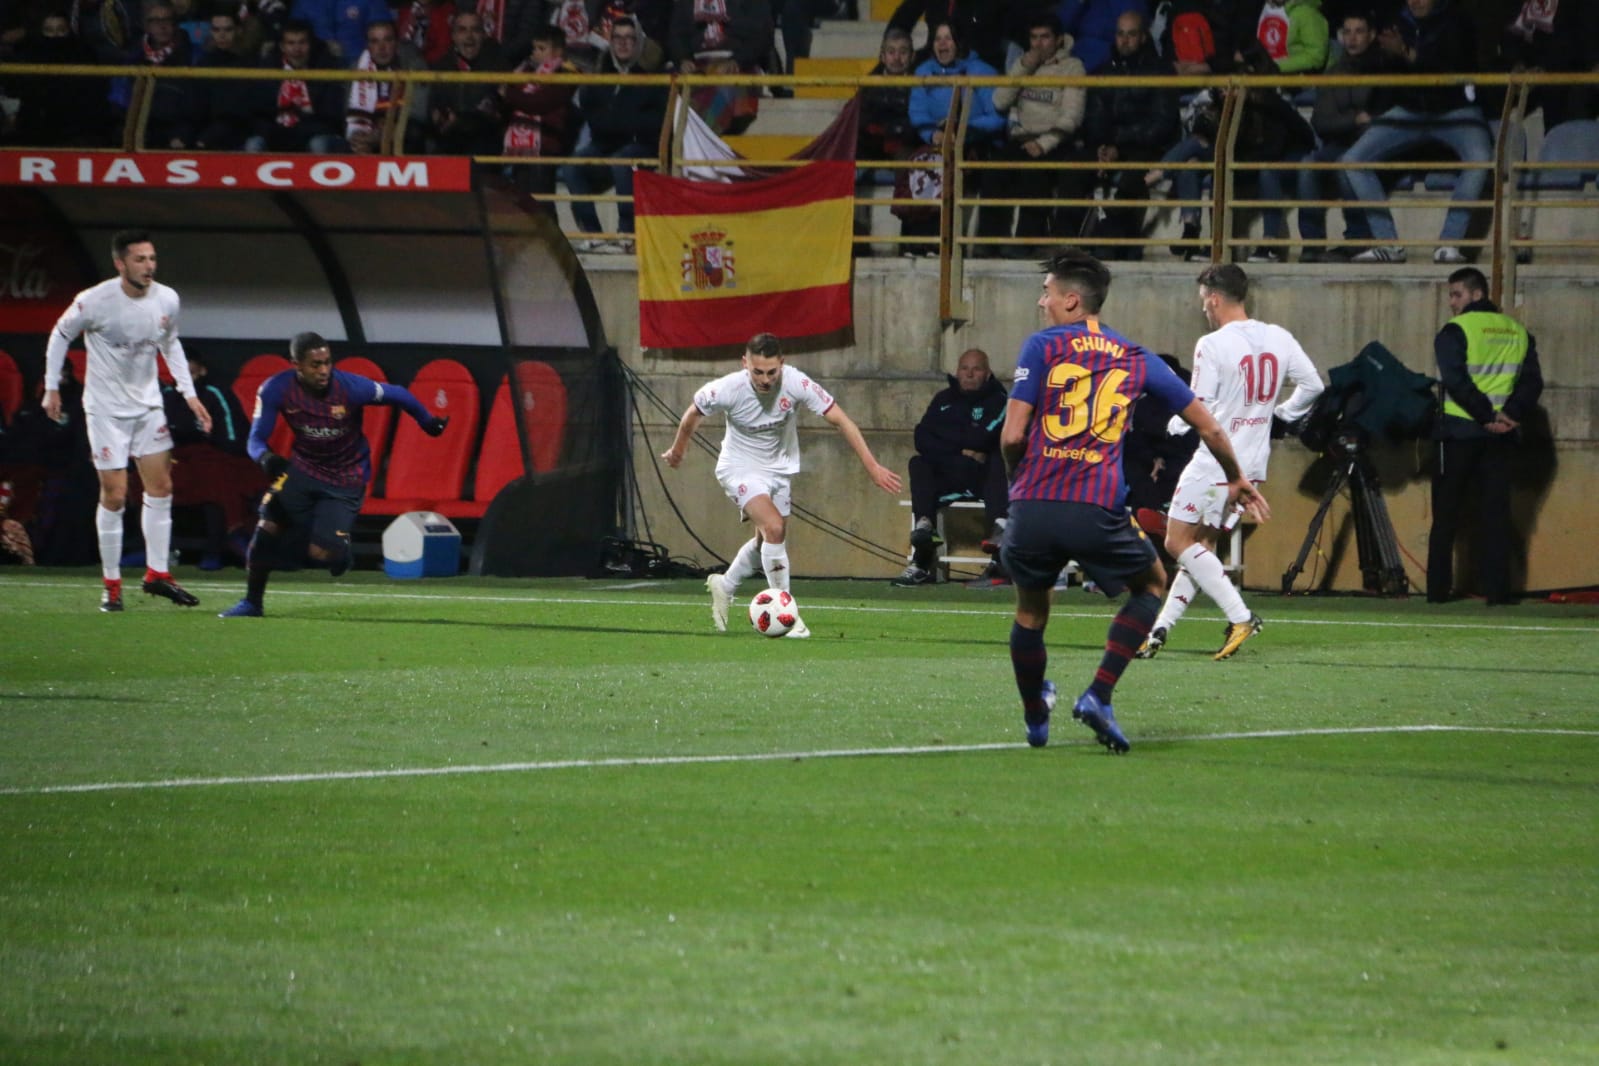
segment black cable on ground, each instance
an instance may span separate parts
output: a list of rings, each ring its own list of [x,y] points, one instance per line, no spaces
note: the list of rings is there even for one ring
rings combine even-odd
[[[794,515],[824,533],[842,541],[851,548],[862,551],[892,563],[902,562],[905,556],[904,552],[879,544],[829,520],[818,513],[796,504],[792,506]],[[669,418],[678,417],[649,385],[632,370],[624,365],[624,371],[631,385],[642,391],[661,413]],[[718,456],[720,451],[697,432],[693,439],[708,455]],[[682,516],[670,494],[656,462],[656,470],[669,503],[681,521]],[[648,436],[643,427],[642,415],[635,403],[641,434],[649,448]],[[690,535],[704,548],[704,542],[689,528]],[[654,451],[651,447],[652,462],[656,461]],[[712,556],[725,563],[716,553],[712,552]]]

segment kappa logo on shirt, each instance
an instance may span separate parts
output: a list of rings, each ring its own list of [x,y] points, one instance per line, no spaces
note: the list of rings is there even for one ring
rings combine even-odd
[[[780,397],[778,405],[779,409],[786,412],[792,409],[792,402],[786,397]]]

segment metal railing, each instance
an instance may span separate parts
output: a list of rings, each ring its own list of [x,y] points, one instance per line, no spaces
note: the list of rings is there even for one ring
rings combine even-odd
[[[1497,294],[1513,281],[1517,260],[1539,251],[1599,251],[1599,236],[1538,237],[1533,234],[1533,216],[1541,210],[1592,210],[1599,201],[1580,192],[1553,200],[1521,187],[1527,175],[1554,170],[1596,171],[1599,160],[1540,162],[1512,157],[1514,145],[1526,145],[1526,109],[1530,91],[1540,87],[1599,86],[1599,74],[1487,73],[1467,75],[1374,78],[1337,75],[1189,77],[929,78],[852,75],[778,76],[637,74],[625,77],[628,85],[665,87],[669,100],[654,156],[624,157],[486,155],[473,158],[480,166],[523,167],[627,165],[677,173],[689,168],[731,165],[724,159],[694,159],[683,156],[684,124],[677,103],[698,87],[859,89],[875,87],[953,86],[948,127],[957,131],[952,143],[966,143],[966,97],[975,89],[1022,83],[1090,89],[1155,88],[1189,92],[1205,88],[1218,92],[1222,103],[1212,160],[1162,163],[1124,161],[1124,167],[1209,171],[1211,191],[1197,200],[1150,195],[1149,210],[1186,208],[1210,211],[1211,237],[1194,241],[1192,247],[1219,262],[1247,247],[1314,247],[1299,239],[1238,236],[1241,213],[1273,208],[1376,208],[1402,211],[1439,205],[1438,197],[1423,195],[1372,201],[1245,198],[1235,192],[1238,175],[1267,170],[1353,170],[1345,162],[1242,162],[1232,157],[1250,89],[1297,90],[1352,86],[1504,88],[1506,98],[1498,116],[1484,116],[1495,135],[1495,158],[1486,162],[1398,161],[1359,164],[1358,169],[1405,173],[1491,169],[1490,198],[1448,204],[1487,213],[1489,224],[1481,236],[1450,242],[1403,237],[1408,244],[1452,244],[1475,251]],[[968,235],[970,216],[979,206],[1096,210],[1104,202],[1081,197],[1022,199],[971,196],[965,193],[971,174],[1007,167],[1099,172],[1118,167],[1093,161],[993,162],[950,151],[934,162],[857,158],[859,171],[941,170],[936,236],[858,235],[855,241],[936,250],[940,264],[941,314],[954,322],[970,315],[959,296],[973,245],[1054,246],[1068,237],[1022,238]],[[385,110],[378,145],[380,155],[403,155],[410,108],[404,105],[415,86],[468,83],[501,86],[528,84],[583,86],[623,81],[612,75],[481,72],[307,70],[294,72],[303,81],[388,82],[397,103]],[[282,69],[54,66],[0,65],[0,84],[24,77],[128,78],[133,86],[118,145],[105,146],[127,152],[170,149],[144,146],[157,81],[173,79],[282,81]],[[1093,238],[1095,246],[1149,248],[1183,242],[1146,232],[1138,236]],[[541,198],[553,203],[621,203],[624,195],[555,193]],[[926,206],[926,200],[862,195],[857,207]],[[766,167],[797,166],[797,161],[754,154],[742,161]],[[1327,239],[1319,247],[1380,245],[1387,242]],[[611,232],[568,234],[613,239],[629,235]]]

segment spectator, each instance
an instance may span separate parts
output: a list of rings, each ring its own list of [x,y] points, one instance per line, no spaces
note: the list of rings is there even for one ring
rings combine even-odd
[[[675,0],[667,55],[682,73],[690,74],[759,74],[774,49],[774,31],[769,0]],[[718,134],[740,134],[754,122],[758,112],[759,90],[748,86],[701,86],[690,91],[690,105]]]
[[[1315,133],[1295,107],[1277,90],[1270,88],[1251,88],[1244,93],[1244,104],[1238,117],[1233,152],[1234,161],[1250,163],[1296,162],[1315,149]],[[1261,200],[1282,201],[1287,197],[1288,170],[1268,170],[1240,171],[1239,180],[1246,185],[1252,185]],[[1263,237],[1274,242],[1286,241],[1288,233],[1285,207],[1262,207]],[[1248,47],[1243,62],[1243,72],[1249,74],[1271,73],[1272,60],[1257,43]],[[1247,261],[1258,263],[1278,263],[1286,260],[1286,246],[1281,244],[1265,244],[1248,254]]]
[[[773,0],[773,10],[780,26],[783,43],[783,72],[790,74],[795,73],[795,59],[809,57],[811,48],[813,20],[818,17],[820,0]],[[785,87],[774,87],[772,92],[775,97],[792,97],[792,89]]]
[[[860,110],[857,131],[856,159],[860,167],[857,173],[857,184],[896,184],[904,172],[875,169],[877,162],[906,160],[920,142],[909,116],[910,86],[865,87],[859,91]],[[910,35],[902,30],[891,28],[885,31],[877,63],[869,73],[874,76],[908,76],[914,49]],[[871,208],[859,205],[856,209],[854,232],[857,237],[870,235]],[[856,255],[870,254],[868,245],[856,242],[854,249]]]
[[[1577,0],[1526,0],[1515,19],[1504,29],[1501,53],[1512,71],[1599,72],[1599,4]],[[1538,87],[1532,93],[1528,113],[1542,107],[1546,132],[1567,121],[1599,117],[1594,86],[1588,85]]]
[[[237,51],[252,62],[270,55],[281,33],[283,25],[288,16],[286,0],[241,0],[236,9],[238,16]]]
[[[260,84],[242,80],[226,79],[197,79],[192,83],[193,109],[197,130],[194,140],[196,148],[235,151],[241,149],[252,131],[253,103]],[[209,40],[197,62],[198,66],[211,69],[240,69],[254,65],[240,52],[240,30],[238,17],[231,9],[211,15],[209,26]]]
[[[72,13],[68,15],[73,25],[73,30],[92,52],[96,63],[107,65],[119,65],[127,62],[128,52],[137,37],[137,15],[130,16],[129,6],[122,0],[81,0],[75,5],[71,5]],[[137,12],[138,4],[134,3],[132,11]]]
[[[14,118],[7,118],[0,109],[0,121],[7,125],[7,143],[38,147],[97,147],[108,143],[110,119],[106,78],[74,77],[49,78],[32,76],[9,78],[7,85],[18,104]],[[88,45],[72,33],[69,17],[62,12],[45,14],[16,48],[17,62],[44,65],[93,65],[97,60]]]
[[[496,155],[502,147],[502,132],[498,117],[498,91],[496,85],[476,83],[442,83],[433,87],[429,101],[432,130],[431,147],[435,153],[458,155]],[[451,18],[452,49],[432,68],[441,71],[504,71],[508,69],[497,42],[485,37],[480,16],[474,11],[458,9]]]
[[[573,101],[576,86],[524,82],[500,86],[502,114],[506,122],[503,144],[503,155],[523,157],[558,156],[567,154],[574,130]],[[564,59],[565,35],[555,27],[546,27],[534,32],[531,55],[516,68],[517,72],[538,74],[576,73],[576,68]],[[528,164],[512,168],[518,189],[546,199],[555,190],[556,168],[550,165]],[[545,199],[543,205],[553,217],[553,205]]]
[[[545,6],[543,0],[479,0],[475,8],[483,19],[485,34],[500,44],[502,54],[508,63],[517,64],[528,57],[532,49],[535,32],[539,30]]]
[[[1167,14],[1167,20],[1159,38],[1159,51],[1175,74],[1191,77],[1230,73],[1241,58],[1244,46],[1256,39],[1258,0],[1173,0]]]
[[[380,150],[386,115],[398,106],[407,120],[404,130],[404,148],[409,155],[423,152],[425,139],[422,123],[412,120],[412,116],[426,115],[429,86],[415,82],[398,83],[386,80],[353,82],[349,86],[344,135],[354,153],[373,154]],[[396,23],[391,20],[376,20],[367,25],[367,46],[355,64],[356,69],[383,72],[402,70],[426,70],[426,65],[409,43],[400,41]]]
[[[1030,163],[1057,162],[1076,157],[1076,136],[1085,112],[1087,91],[1083,88],[1054,85],[1008,85],[993,90],[993,109],[1005,116],[1006,136],[992,156],[996,161]],[[1072,54],[1073,39],[1062,31],[1059,19],[1046,12],[1030,20],[1028,49],[1007,72],[1019,78],[1083,77],[1085,65]],[[1057,176],[1055,170],[1021,167],[983,172],[984,193],[998,199],[1049,199]],[[1016,208],[1015,238],[1048,237],[1050,207],[1036,206]],[[1012,207],[983,206],[979,211],[979,237],[1011,237]],[[1019,244],[985,251],[1019,259],[1040,259],[1045,249],[1034,245]],[[1077,196],[1084,195],[1093,182],[1088,171],[1067,171],[1066,185]],[[1068,227],[1062,233],[1075,235],[1076,229]]]
[[[992,375],[987,354],[978,348],[963,353],[947,387],[935,395],[914,430],[916,452],[908,466],[912,506],[911,561],[893,585],[907,587],[936,583],[938,538],[935,520],[939,508],[960,498],[975,498],[983,501],[987,526],[992,530],[984,550],[995,550],[1008,516],[1008,486],[1004,462],[999,450],[999,435],[1006,413],[1007,391]]]
[[[910,86],[884,86],[863,88],[860,92],[860,111],[856,158],[867,163],[903,159],[920,140],[909,117]],[[909,74],[913,48],[911,36],[905,31],[891,28],[885,31],[877,63],[869,73],[874,76],[903,76]]]
[[[254,130],[244,145],[245,151],[310,152],[314,154],[341,153],[348,147],[342,136],[346,86],[336,81],[308,81],[292,78],[277,83],[261,82],[258,87]],[[314,69],[337,69],[306,22],[292,19],[285,22],[279,36],[277,52],[262,63],[264,67],[292,72]]]
[[[940,19],[932,29],[933,55],[914,70],[917,77],[952,76],[997,76],[997,72],[980,58],[966,54],[953,22]],[[954,89],[950,86],[919,86],[911,90],[909,108],[911,120],[923,145],[942,154],[950,151],[946,131]],[[966,141],[962,149],[967,159],[985,159],[1004,130],[1006,120],[994,107],[993,88],[981,87],[970,90],[967,100],[968,113]],[[940,219],[935,212],[904,216],[901,233],[908,236],[936,236]],[[968,192],[980,193],[984,176],[982,171],[972,171],[968,177]]]
[[[666,111],[667,90],[664,86],[626,84],[626,77],[647,72],[638,63],[644,38],[636,19],[622,19],[613,24],[608,50],[597,73],[622,76],[617,83],[582,86],[576,97],[577,111],[586,124],[588,139],[574,150],[575,156],[599,159],[653,157]],[[560,168],[560,179],[574,196],[589,196],[613,187],[622,199],[617,206],[618,232],[630,236],[634,228],[632,163],[590,165],[570,163]],[[580,231],[597,234],[602,229],[594,202],[574,199],[571,210]],[[586,251],[628,251],[628,237],[619,242],[588,239],[578,243]]]
[[[196,132],[194,124],[194,96],[188,83],[179,79],[154,78],[150,88],[152,96],[143,142],[146,147],[157,149],[183,149],[190,146]],[[195,61],[189,36],[178,32],[175,8],[164,2],[148,4],[144,11],[144,31],[127,60],[130,65],[164,67],[189,67]],[[119,78],[130,90],[131,85]]]
[[[1117,22],[1124,14],[1135,13],[1148,20],[1150,12],[1147,0],[1063,0],[1055,6],[1055,12],[1066,32],[1074,39],[1073,51],[1089,74],[1098,74],[1113,56]]]
[[[950,23],[955,38],[961,42],[986,65],[996,72],[1006,66],[1005,16],[1007,4],[999,0],[903,0],[890,17],[889,27],[912,33],[919,20],[927,23],[927,43],[915,58],[918,65],[933,58],[935,30],[939,22]]]
[[[1327,21],[1321,11],[1322,0],[1265,0],[1257,22],[1256,33],[1257,39],[1280,73],[1320,73],[1327,64],[1329,45],[1329,29]]]
[[[586,71],[594,71],[607,51],[610,25],[606,17],[608,6],[603,0],[552,0],[546,5],[549,11],[547,23],[561,31],[565,39],[565,53],[569,61]]]
[[[1089,93],[1085,126],[1087,147],[1095,159],[1107,168],[1113,201],[1135,203],[1139,206],[1106,210],[1104,223],[1096,236],[1133,239],[1142,235],[1148,187],[1142,178],[1147,166],[1113,167],[1118,163],[1147,163],[1158,159],[1181,135],[1175,91],[1150,87],[1098,88]],[[1169,72],[1169,67],[1155,52],[1143,17],[1135,12],[1127,12],[1118,18],[1114,53],[1101,73],[1105,78],[1159,75]],[[1106,250],[1109,259],[1142,259],[1142,248],[1111,246]]]
[[[1419,144],[1432,142],[1444,145],[1466,163],[1487,163],[1493,158],[1491,137],[1472,85],[1402,86],[1394,91],[1394,104],[1381,113],[1343,157],[1351,165],[1394,159]],[[1476,69],[1471,24],[1444,0],[1406,0],[1397,25],[1383,30],[1378,39],[1379,46],[1396,57],[1407,74],[1467,73]],[[1403,262],[1406,256],[1390,211],[1375,207],[1365,210],[1373,238],[1388,244],[1369,248],[1353,257],[1356,262]],[[1434,262],[1459,265],[1467,260],[1457,243],[1465,237],[1471,220],[1470,208],[1451,207],[1446,216]],[[1382,183],[1371,169],[1351,169],[1341,174],[1351,196],[1373,204],[1385,198]],[[1456,202],[1481,200],[1489,176],[1486,169],[1462,169],[1456,176],[1453,198]]]
[[[434,68],[452,48],[452,20],[457,8],[453,0],[411,0],[410,4],[402,4],[398,9],[396,25],[399,36],[420,54],[427,65]]]
[[[308,22],[315,37],[325,43],[330,54],[345,68],[351,68],[366,48],[366,28],[372,21],[392,21],[394,17],[385,0],[293,0],[290,10],[290,18]]]
[[[1306,162],[1328,162],[1341,159],[1353,143],[1370,127],[1373,117],[1386,109],[1389,91],[1383,86],[1356,85],[1348,86],[1325,86],[1318,88],[1311,122],[1319,141],[1318,147],[1304,158]],[[1343,51],[1328,73],[1343,75],[1378,75],[1396,72],[1397,63],[1390,53],[1375,47],[1376,31],[1370,13],[1345,15],[1339,37]],[[1349,256],[1323,247],[1327,234],[1325,208],[1302,206],[1298,210],[1298,230],[1306,245],[1300,259],[1304,262],[1342,261]],[[1297,175],[1297,198],[1303,201],[1326,199],[1333,173],[1302,168]],[[1372,237],[1364,211],[1349,209],[1344,212],[1344,238],[1348,241],[1366,241]]]

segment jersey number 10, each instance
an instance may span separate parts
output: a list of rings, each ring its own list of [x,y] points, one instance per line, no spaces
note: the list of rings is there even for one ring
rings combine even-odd
[[[1123,436],[1133,400],[1120,391],[1129,375],[1124,370],[1110,370],[1103,375],[1096,386],[1091,370],[1075,364],[1061,363],[1051,368],[1046,385],[1057,397],[1057,411],[1043,417],[1043,431],[1053,441],[1065,441],[1087,431],[1102,442],[1114,443]]]
[[[1279,385],[1279,370],[1277,356],[1268,352],[1247,355],[1240,360],[1239,366],[1244,378],[1245,404],[1273,404],[1276,398]]]

